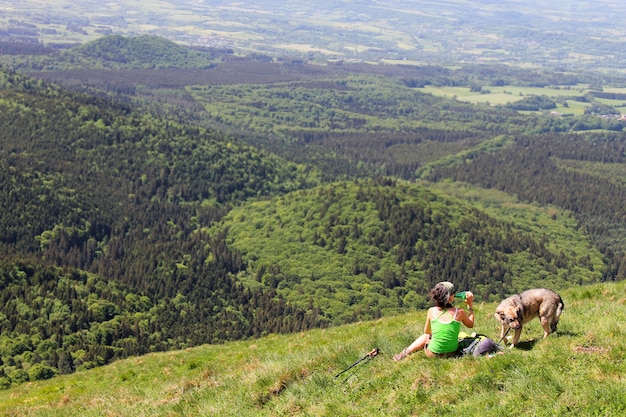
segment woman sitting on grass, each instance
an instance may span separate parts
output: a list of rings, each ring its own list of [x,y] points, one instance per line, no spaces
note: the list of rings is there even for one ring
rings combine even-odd
[[[393,356],[394,361],[400,361],[413,352],[423,349],[427,357],[449,357],[457,355],[458,347],[458,339],[461,323],[469,328],[474,327],[473,294],[468,291],[465,298],[468,308],[468,313],[463,309],[452,307],[455,293],[453,284],[449,282],[439,282],[430,292],[430,296],[436,305],[428,310],[424,333],[400,353]]]

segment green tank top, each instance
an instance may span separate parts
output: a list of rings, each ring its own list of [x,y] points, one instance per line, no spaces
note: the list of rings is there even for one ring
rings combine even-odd
[[[459,309],[456,309],[454,319],[449,323],[443,323],[439,321],[439,318],[447,312],[447,310],[442,312],[441,314],[431,321],[432,336],[428,348],[431,352],[439,354],[455,352],[458,348],[458,336],[460,331],[461,323],[455,319]]]

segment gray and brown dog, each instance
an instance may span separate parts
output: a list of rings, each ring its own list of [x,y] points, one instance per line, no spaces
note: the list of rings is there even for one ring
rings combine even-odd
[[[500,303],[496,309],[495,316],[502,326],[500,340],[503,340],[509,328],[514,329],[515,331],[511,347],[517,346],[524,325],[536,317],[539,317],[544,331],[543,338],[556,331],[560,316],[564,308],[564,304],[559,294],[550,289],[542,288],[528,290],[505,299]]]

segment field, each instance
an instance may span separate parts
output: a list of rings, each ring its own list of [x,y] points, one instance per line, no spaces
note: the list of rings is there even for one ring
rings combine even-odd
[[[51,1],[27,0],[0,6],[0,40],[4,31],[12,39],[50,45],[63,45],[86,42],[107,34],[131,35],[144,34],[156,35],[188,45],[236,49],[240,53],[252,52],[277,56],[296,56],[314,61],[340,59],[373,62],[408,62],[456,65],[460,62],[558,67],[578,67],[624,71],[623,42],[626,37],[622,25],[626,12],[623,3],[611,0],[578,3],[575,7],[566,1],[536,0],[531,5],[524,3],[504,3],[463,0],[436,2],[421,0],[406,1],[401,6],[379,2],[355,3],[347,0],[310,3],[303,1],[251,0],[243,4],[233,1],[205,2],[186,2],[164,1],[155,2],[114,0],[105,2],[57,0]]]
[[[505,105],[519,101],[525,97],[534,96],[547,96],[557,101],[557,108],[555,112],[572,115],[582,115],[591,104],[582,100],[589,90],[589,85],[577,85],[570,88],[553,88],[506,86],[483,86],[480,92],[474,92],[470,87],[452,87],[426,86],[423,91],[439,97],[453,98],[460,101],[476,104],[480,103],[494,106]],[[626,113],[626,102],[620,99],[618,100],[597,98],[598,102],[614,108],[622,113]],[[626,89],[616,88],[608,88],[602,91],[619,93],[623,93]]]

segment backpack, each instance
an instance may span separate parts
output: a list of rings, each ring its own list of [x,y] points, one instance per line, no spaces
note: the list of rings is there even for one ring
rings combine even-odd
[[[498,352],[502,349],[502,347],[485,335],[472,333],[472,335],[462,334],[459,335],[459,352],[465,355],[472,355],[476,357],[482,356]]]

